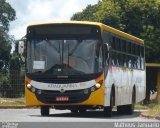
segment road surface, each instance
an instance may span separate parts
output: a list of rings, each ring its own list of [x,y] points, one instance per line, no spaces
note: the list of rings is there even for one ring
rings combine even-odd
[[[0,128],[133,128],[131,127],[138,128],[159,128],[160,124],[158,120],[150,119],[146,119],[139,116],[140,115],[140,111],[136,111],[133,115],[119,115],[115,112],[113,113],[113,117],[111,118],[104,118],[103,116],[103,112],[101,111],[89,111],[85,113],[81,113],[75,114],[72,113],[68,110],[56,110],[52,109],[49,116],[45,117],[40,116],[40,110],[38,109],[0,109]],[[143,126],[146,125],[147,123],[147,126]]]
[[[115,112],[113,112],[113,117],[111,118],[107,118],[103,117],[103,112],[101,111],[89,111],[85,113],[78,113],[76,114],[72,113],[68,110],[57,110],[51,109],[50,111],[50,115],[47,117],[42,117],[40,114],[40,110],[38,109],[0,109],[0,122],[144,122],[157,121],[159,120],[152,119],[148,119],[141,117],[140,116],[140,111],[135,111],[133,115],[119,115]]]

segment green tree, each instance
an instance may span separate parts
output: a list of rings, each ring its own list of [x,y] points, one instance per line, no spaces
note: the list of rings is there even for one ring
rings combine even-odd
[[[92,5],[92,7],[96,6],[96,10],[91,12],[93,13],[88,15],[87,16],[87,12],[90,12],[90,10],[84,9],[83,11],[76,14],[70,19],[73,20],[83,20],[98,21],[128,33],[143,39],[145,41],[146,57],[146,61],[149,62],[160,62],[160,56],[159,58],[160,52],[160,45],[159,40],[160,36],[160,1],[158,0],[103,0],[94,5]]]
[[[7,0],[0,0],[0,25],[2,25],[3,26],[5,31],[8,31],[9,29],[9,24],[11,21],[15,20],[16,14],[15,10],[14,10],[8,2],[5,1]]]
[[[97,5],[89,5],[81,12],[79,12],[75,14],[71,17],[71,20],[75,20],[84,21],[82,20],[91,21],[97,21],[97,20],[94,14],[96,11],[98,7]]]
[[[11,57],[10,53],[13,40],[13,38],[8,34],[9,28],[9,23],[14,20],[16,15],[15,11],[6,0],[0,0],[0,96],[4,97],[8,97],[12,93],[10,89],[11,87],[10,82],[9,72],[9,67],[10,55]]]
[[[3,67],[7,68],[8,66],[8,64],[10,56],[11,47],[12,39],[8,34],[9,27],[9,23],[14,20],[16,15],[15,11],[6,0],[0,0],[0,47],[1,45],[0,50],[0,62],[1,60],[0,66],[0,70],[2,70],[2,66]]]

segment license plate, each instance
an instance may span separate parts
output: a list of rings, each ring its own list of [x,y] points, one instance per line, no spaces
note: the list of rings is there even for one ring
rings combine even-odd
[[[56,101],[69,101],[69,97],[67,96],[57,96],[56,99]]]

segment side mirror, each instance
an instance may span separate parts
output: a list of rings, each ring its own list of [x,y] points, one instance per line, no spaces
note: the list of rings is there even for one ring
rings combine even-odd
[[[20,40],[18,43],[18,52],[23,63],[24,61],[25,63],[25,41],[24,40]]]
[[[106,55],[108,59],[109,57],[110,47],[108,43],[105,43],[104,45],[105,57]]]
[[[109,60],[109,57],[110,47],[108,43],[105,43],[104,46],[104,57],[107,64]]]

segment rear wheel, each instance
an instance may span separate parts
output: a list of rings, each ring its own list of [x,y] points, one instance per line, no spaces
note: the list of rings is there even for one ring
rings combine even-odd
[[[130,115],[133,114],[134,110],[135,102],[135,91],[133,91],[132,96],[132,104],[120,106],[117,106],[117,112],[120,114],[126,114]]]
[[[47,106],[41,106],[41,116],[48,116],[49,114],[49,107]]]
[[[135,91],[133,91],[132,96],[132,104],[128,105],[126,105],[126,112],[128,113],[125,113],[130,115],[133,114],[134,110],[135,102]]]

